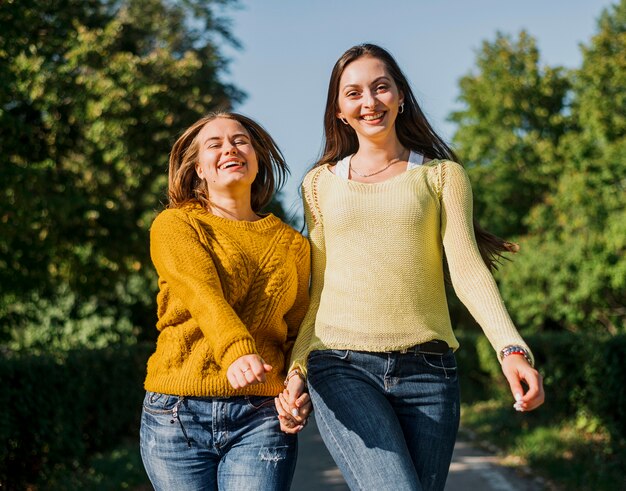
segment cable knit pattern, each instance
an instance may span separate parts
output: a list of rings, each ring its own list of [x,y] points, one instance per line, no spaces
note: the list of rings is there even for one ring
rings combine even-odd
[[[310,249],[306,239],[272,214],[254,222],[228,220],[211,214],[198,205],[189,205],[182,208],[165,210],[157,216],[151,227],[151,256],[159,276],[158,313],[157,328],[160,332],[155,353],[149,358],[145,388],[150,391],[189,396],[277,395],[283,388],[286,362],[289,358],[300,324],[307,310],[310,267]],[[267,382],[237,390],[233,389],[226,378],[226,372],[231,363],[241,356],[257,353],[274,368],[267,376]]]
[[[312,277],[310,306],[301,327],[291,360],[293,366],[305,370],[309,351],[324,349],[350,349],[368,351],[398,350],[435,339],[444,340],[455,350],[459,345],[452,330],[444,287],[443,260],[444,248],[455,292],[479,323],[496,351],[512,344],[527,347],[510,319],[493,278],[480,255],[473,231],[471,186],[465,170],[456,162],[436,160],[406,171],[384,182],[369,184],[344,179],[332,173],[327,165],[316,168],[307,174],[302,185],[305,213],[312,253]]]

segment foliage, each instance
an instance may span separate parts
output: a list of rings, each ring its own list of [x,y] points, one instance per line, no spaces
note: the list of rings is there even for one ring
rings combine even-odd
[[[556,419],[560,418],[587,415],[599,422],[611,435],[615,441],[626,443],[626,394],[623,389],[623,374],[626,369],[626,335],[604,336],[563,332],[552,332],[525,336],[533,352],[537,365],[544,376],[546,401],[541,411],[546,412]],[[462,388],[466,378],[482,385],[477,392],[484,398],[511,399],[510,391],[494,352],[485,336],[459,332],[461,347],[457,352]],[[470,397],[466,402],[472,402],[478,398]],[[465,349],[472,355],[465,353],[458,357]]]
[[[101,0],[55,0],[44,3],[26,0],[0,3],[0,123],[2,179],[0,203],[0,341],[30,320],[21,314],[34,297],[40,306],[73,303],[78,307],[64,312],[80,320],[85,303],[109,318],[127,318],[126,324],[152,324],[155,281],[148,255],[148,226],[165,197],[168,152],[178,133],[211,109],[228,108],[243,95],[221,79],[227,64],[218,47],[221,39],[232,40],[226,23],[216,13],[231,1]],[[56,314],[42,313],[44,319]]]
[[[105,450],[118,443],[123,436],[136,435],[141,407],[142,386],[148,354],[153,350],[153,345],[138,344],[134,346],[115,345],[101,350],[72,350],[60,355],[16,355],[0,357],[0,378],[3,388],[0,399],[4,412],[0,425],[0,438],[4,443],[0,449],[0,483],[8,489],[24,488],[25,484],[38,479],[44,483],[58,466],[79,466],[92,452]]]
[[[549,479],[554,486],[546,486],[546,489],[554,489],[610,491],[626,487],[626,478],[623,471],[626,461],[626,453],[623,448],[616,448],[610,444],[610,439],[602,428],[589,429],[580,427],[579,417],[553,418],[548,411],[540,410],[530,413],[516,413],[512,408],[510,400],[491,400],[462,405],[461,422],[463,430],[470,430],[473,436],[479,439],[479,443],[487,441],[492,449],[495,444],[507,457],[504,464],[515,466],[521,464],[530,466],[535,477],[539,475]]]
[[[104,452],[98,452],[91,457],[84,467],[76,468],[69,466],[59,466],[54,473],[38,486],[32,486],[32,491],[39,489],[49,491],[104,491],[124,489],[128,489],[136,491],[153,489],[144,468],[141,458],[138,440],[134,439],[123,443],[117,446],[112,450]]]
[[[455,140],[468,165],[474,188],[478,218],[493,231],[519,243],[522,251],[500,270],[499,278],[504,299],[516,321],[528,331],[561,329],[615,334],[626,331],[626,66],[626,1],[622,0],[601,15],[598,32],[583,49],[582,68],[565,73],[561,68],[538,67],[539,56],[534,40],[522,32],[517,43],[500,34],[494,43],[485,43],[478,57],[478,72],[461,80],[463,109],[450,118],[460,124]]]
[[[626,393],[623,389],[623,374],[626,369],[626,334],[600,337],[583,333],[553,332],[526,336],[540,371],[544,376],[546,400],[543,406],[530,413],[517,413],[512,409],[513,399],[494,352],[485,337],[459,332],[461,347],[457,352],[463,405],[462,426],[476,433],[482,439],[489,440],[508,454],[523,458],[526,463],[569,489],[615,489],[615,483],[624,481],[622,468],[626,462]],[[475,388],[468,398],[464,389],[469,385]]]
[[[464,108],[451,114],[449,119],[459,125],[453,141],[467,167],[473,182],[477,214],[488,229],[502,236],[516,235],[525,232],[524,217],[533,206],[541,201],[553,181],[558,170],[555,165],[555,152],[560,139],[568,128],[568,120],[563,114],[570,83],[562,68],[541,67],[539,63],[539,51],[533,38],[522,30],[517,41],[499,33],[494,42],[484,42],[476,60],[477,71],[462,78],[459,83],[461,91],[459,99]]]

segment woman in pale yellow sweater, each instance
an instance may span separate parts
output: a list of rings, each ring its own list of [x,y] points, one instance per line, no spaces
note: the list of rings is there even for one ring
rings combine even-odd
[[[280,431],[273,397],[282,391],[286,367],[301,322],[307,310],[311,252],[307,240],[272,214],[259,214],[289,172],[278,148],[264,129],[249,118],[233,113],[219,113],[199,120],[180,137],[171,151],[169,173],[169,207],[157,216],[151,228],[151,255],[159,277],[157,348],[148,363],[140,436],[142,460],[156,490],[289,490],[296,459],[296,433],[300,425]],[[310,407],[306,393],[299,401],[301,416],[305,417]]]
[[[390,54],[376,45],[362,45],[349,49],[336,63],[330,80],[325,117],[325,152],[315,168],[306,175],[302,186],[307,227],[312,250],[311,303],[294,348],[288,386],[280,401],[286,415],[305,387],[301,376],[306,376],[320,433],[352,490],[444,490],[459,420],[459,392],[454,352],[459,346],[452,330],[444,288],[444,250],[454,290],[480,324],[498,355],[519,411],[529,411],[543,403],[542,379],[533,366],[533,357],[507,313],[490,270],[499,254],[514,247],[473,225],[471,188],[467,175],[445,143],[434,132],[421,111],[404,75]]]

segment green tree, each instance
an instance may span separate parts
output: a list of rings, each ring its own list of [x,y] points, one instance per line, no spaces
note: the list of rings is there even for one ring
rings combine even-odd
[[[522,323],[537,328],[556,326],[574,330],[592,330],[613,333],[626,331],[626,0],[622,1],[602,13],[598,23],[598,32],[583,49],[583,62],[581,68],[573,73],[573,90],[571,116],[575,126],[561,141],[559,152],[562,157],[559,163],[562,168],[555,190],[528,216],[529,233],[521,242],[522,250],[513,267],[503,268],[502,287],[513,313]]]
[[[555,161],[556,148],[568,125],[564,111],[569,83],[563,69],[540,66],[539,51],[533,38],[523,30],[516,41],[498,32],[494,42],[484,42],[477,56],[477,69],[460,80],[460,95],[461,109],[451,114],[449,119],[459,125],[453,139],[455,147],[468,169],[474,188],[476,214],[481,224],[494,233],[506,238],[524,233],[528,229],[524,219],[532,207],[542,201],[545,193],[550,190],[558,171]]]
[[[244,95],[222,79],[228,64],[219,48],[224,41],[236,44],[221,13],[233,2],[229,0],[117,0],[54,0],[47,2],[8,0],[0,4],[0,123],[2,179],[0,201],[0,335],[6,339],[10,330],[27,322],[48,322],[60,332],[69,321],[102,314],[107,317],[106,328],[115,330],[119,318],[126,318],[128,325],[143,321],[152,309],[155,283],[148,255],[147,230],[153,216],[164,202],[168,153],[178,133],[210,110],[228,109]],[[51,314],[49,307],[56,304],[58,308]]]

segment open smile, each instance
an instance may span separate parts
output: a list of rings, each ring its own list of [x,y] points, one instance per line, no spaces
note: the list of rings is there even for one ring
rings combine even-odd
[[[225,170],[237,168],[243,168],[246,164],[242,161],[238,159],[230,159],[226,161],[219,164],[218,169],[221,170]]]
[[[368,123],[381,121],[385,115],[385,111],[381,111],[383,112],[372,113],[361,116],[361,119]]]

